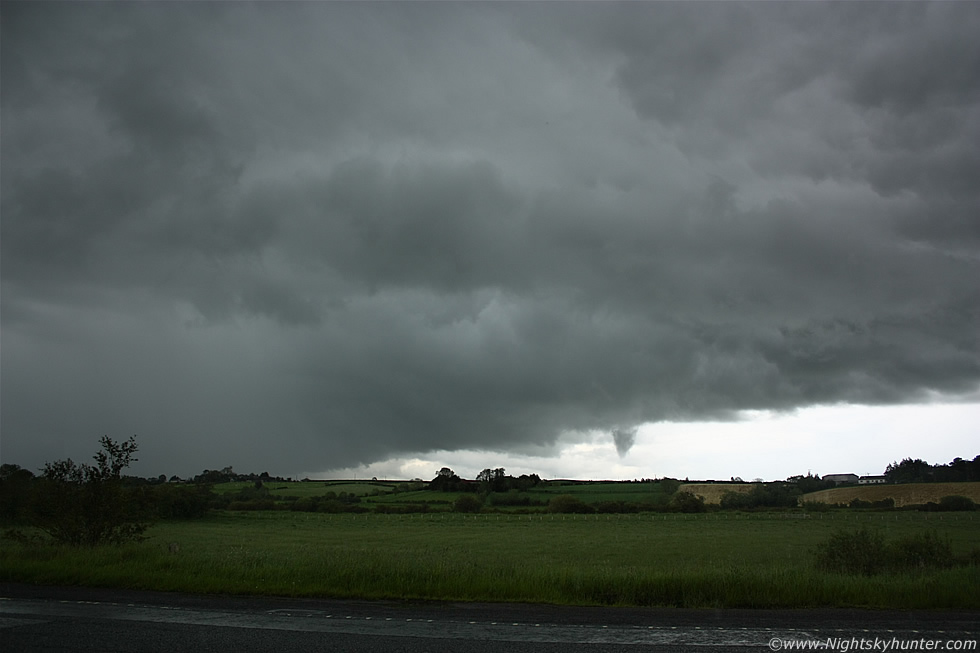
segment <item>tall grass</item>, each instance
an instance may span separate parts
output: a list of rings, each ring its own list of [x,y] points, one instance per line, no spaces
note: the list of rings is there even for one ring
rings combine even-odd
[[[870,578],[855,574],[821,571],[815,564],[817,545],[832,535],[834,524],[812,520],[655,520],[534,518],[402,519],[376,515],[352,517],[277,512],[223,514],[200,522],[158,524],[151,529],[149,542],[118,547],[76,548],[4,540],[0,549],[0,578],[5,580],[127,588],[295,596],[537,602],[568,604],[711,607],[779,607],[980,608],[975,589],[980,583],[980,568],[972,566],[883,574]],[[980,521],[945,521],[941,531],[960,560],[976,545]],[[889,536],[913,536],[936,527],[936,523],[910,522],[888,523]],[[179,550],[172,554],[170,544],[179,542]]]

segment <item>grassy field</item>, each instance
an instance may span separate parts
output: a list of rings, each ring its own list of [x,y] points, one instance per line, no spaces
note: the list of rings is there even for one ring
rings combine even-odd
[[[355,495],[361,499],[361,505],[367,508],[377,505],[393,506],[412,504],[427,504],[431,510],[448,510],[456,499],[463,495],[476,496],[475,492],[439,492],[420,489],[425,484],[402,481],[366,481],[338,480],[334,481],[271,481],[264,484],[274,501],[285,504],[289,498],[321,497],[328,493]],[[654,507],[664,505],[669,498],[658,483],[550,481],[519,493],[519,497],[528,499],[528,506],[542,511],[552,497],[567,494],[589,504],[613,501],[626,502]],[[214,491],[220,495],[232,495],[255,487],[252,482],[230,482],[213,485]],[[486,501],[487,505],[502,510],[520,510],[522,506],[507,506],[505,499],[496,504],[492,494]],[[513,498],[516,492],[504,493]]]
[[[684,606],[689,607],[843,607],[980,609],[980,566],[962,566],[951,569],[866,577],[820,572],[814,566],[814,548],[838,529],[869,525],[891,538],[934,530],[950,539],[955,556],[966,559],[980,545],[980,515],[911,513],[818,514],[804,520],[799,513],[772,514],[509,515],[505,514],[349,515],[261,511],[241,513],[224,512],[200,521],[156,524],[145,543],[89,549],[24,543],[5,538],[0,544],[0,578],[10,581],[217,593],[366,598],[541,602],[563,604]]]
[[[612,482],[604,483],[600,482],[584,483],[553,482],[529,489],[526,494],[530,497],[540,499],[546,502],[553,497],[559,495],[570,495],[586,503],[590,504],[605,501],[616,501],[631,502],[640,504],[649,503],[665,503],[668,497],[662,492],[661,485],[654,483],[630,483]]]
[[[869,502],[879,501],[890,498],[894,499],[896,507],[937,502],[943,497],[957,495],[967,497],[980,504],[980,482],[963,482],[961,483],[920,483],[891,485],[887,484],[836,488],[806,494],[799,499],[803,502],[816,502],[830,505],[839,504],[847,504],[854,499],[858,499]]]
[[[287,496],[303,497],[320,496],[332,491],[338,494],[342,492],[362,497],[371,495],[375,493],[389,493],[394,491],[397,482],[351,481],[308,481],[304,482],[288,481],[269,481],[263,485],[275,499]],[[233,494],[245,489],[254,487],[254,482],[230,482],[217,484],[213,486],[215,492],[219,494]]]
[[[678,491],[686,491],[698,496],[702,497],[707,504],[720,504],[721,500],[725,493],[729,492],[733,492],[742,494],[750,492],[758,484],[744,483],[688,483],[680,486]]]

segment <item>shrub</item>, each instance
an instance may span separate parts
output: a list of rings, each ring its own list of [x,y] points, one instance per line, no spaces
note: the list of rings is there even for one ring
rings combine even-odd
[[[950,539],[942,538],[935,532],[926,532],[918,535],[909,536],[896,541],[890,548],[890,562],[895,569],[901,571],[913,570],[933,567],[945,569],[952,567],[954,562]]]
[[[679,491],[672,496],[668,504],[668,510],[673,512],[690,513],[697,513],[706,512],[707,508],[703,498],[686,491]]]
[[[380,514],[404,514],[425,513],[429,512],[429,504],[420,502],[412,502],[414,503],[396,504],[379,504],[374,507],[374,512]]]
[[[75,546],[94,546],[106,543],[117,544],[142,539],[148,516],[142,504],[130,489],[123,487],[121,472],[133,462],[138,448],[134,437],[119,444],[105,435],[100,441],[101,450],[94,455],[95,465],[77,464],[69,459],[46,464],[42,473],[31,516],[32,523],[59,542]]]
[[[817,554],[817,566],[823,570],[842,573],[872,575],[883,571],[886,563],[886,549],[883,534],[863,528],[856,531],[838,531],[832,534],[828,541],[818,546]]]
[[[722,496],[720,500],[720,507],[723,509],[744,509],[753,506],[750,496],[744,493],[730,491],[726,491]]]
[[[930,568],[946,569],[953,566],[954,560],[950,540],[941,537],[933,531],[902,538],[892,543],[887,543],[880,532],[864,528],[852,532],[839,531],[833,534],[828,541],[819,546],[817,552],[817,567],[831,572],[872,575],[886,571],[907,572]]]
[[[453,511],[460,513],[474,513],[479,512],[482,508],[482,503],[479,498],[473,495],[462,495],[453,502]]]
[[[851,500],[847,507],[854,509],[887,510],[893,509],[895,506],[893,498],[887,498],[876,501],[867,501],[856,498]]]
[[[681,484],[677,479],[665,478],[659,481],[660,488],[663,493],[668,496],[673,495],[677,491]]]
[[[498,492],[490,493],[487,497],[487,502],[492,506],[519,506],[528,507],[534,505],[545,505],[545,502],[531,498],[527,493],[514,489],[502,493]]]
[[[270,510],[275,510],[275,503],[270,499],[265,500],[261,499],[253,499],[251,500],[236,500],[232,501],[228,504],[227,509],[233,511],[247,511]]]
[[[830,506],[824,502],[810,501],[802,502],[802,506],[805,511],[812,512],[827,512],[830,510]]]
[[[203,517],[207,514],[213,495],[212,489],[206,485],[173,486],[161,485],[153,489],[153,502],[158,517],[162,519],[191,519]]]
[[[548,511],[552,513],[558,513],[569,514],[573,513],[584,514],[593,513],[594,509],[577,498],[568,494],[554,497],[549,501],[548,507]]]
[[[940,499],[938,506],[938,511],[972,511],[976,509],[976,505],[974,501],[968,497],[956,495],[945,496]]]
[[[638,504],[630,502],[618,501],[603,501],[595,504],[594,508],[597,512],[605,514],[617,514],[638,513],[641,508]]]

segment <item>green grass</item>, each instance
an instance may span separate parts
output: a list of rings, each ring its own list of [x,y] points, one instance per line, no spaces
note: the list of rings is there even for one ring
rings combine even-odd
[[[389,481],[285,481],[279,482],[271,481],[264,484],[274,499],[281,501],[290,496],[299,498],[321,496],[329,492],[352,494],[361,497],[368,504],[381,504],[390,505],[426,503],[436,508],[440,506],[447,507],[459,496],[473,493],[457,492],[438,492],[423,490],[395,492],[396,487],[407,482]],[[569,494],[589,504],[605,501],[620,501],[641,504],[661,505],[669,498],[663,493],[659,484],[648,483],[596,482],[547,482],[519,494],[545,504],[554,496]],[[233,494],[255,485],[251,482],[230,482],[214,485],[214,491],[219,494]]]
[[[359,496],[369,496],[375,492],[388,493],[393,491],[396,484],[381,482],[327,481],[309,481],[305,482],[287,481],[270,481],[264,483],[264,487],[269,490],[273,498],[281,498],[287,496],[303,497],[322,496],[328,492],[353,494]],[[213,490],[218,494],[234,494],[244,489],[254,487],[254,482],[230,482],[213,485]]]
[[[538,499],[546,501],[555,496],[562,495],[570,495],[586,503],[591,504],[604,501],[620,501],[640,504],[647,503],[665,503],[668,497],[663,493],[659,484],[647,483],[596,483],[561,484],[549,484],[535,487],[527,490],[527,495],[533,499]]]
[[[962,566],[949,570],[864,577],[821,572],[814,565],[815,546],[843,526],[871,525],[889,538],[935,530],[950,538],[955,556],[965,558],[980,542],[980,521],[972,514],[939,517],[917,513],[864,513],[849,520],[772,518],[765,515],[505,515],[335,515],[277,512],[221,513],[199,522],[160,523],[150,528],[148,541],[133,545],[87,549],[22,544],[8,539],[0,542],[0,579],[11,581],[179,591],[327,597],[539,602],[564,604],[661,605],[696,607],[843,607],[980,609],[980,567]],[[179,542],[180,552],[169,553],[171,542]]]

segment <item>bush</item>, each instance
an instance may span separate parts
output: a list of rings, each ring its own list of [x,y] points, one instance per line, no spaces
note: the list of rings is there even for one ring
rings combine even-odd
[[[397,504],[379,504],[373,507],[374,512],[380,514],[404,514],[429,513],[429,507],[428,503],[416,502],[415,503]]]
[[[887,571],[907,572],[930,568],[946,569],[953,566],[954,560],[950,541],[934,532],[928,532],[903,538],[887,545],[881,532],[863,528],[852,532],[839,531],[833,534],[828,541],[819,546],[817,552],[817,566],[824,570],[840,573],[861,574],[869,576]]]
[[[621,514],[636,513],[640,512],[641,507],[636,503],[620,501],[603,501],[595,504],[594,507],[597,512],[605,514]]]
[[[252,500],[238,500],[232,501],[228,504],[227,509],[233,511],[256,511],[275,510],[275,503],[271,500],[254,499]]]
[[[548,506],[548,511],[552,513],[573,514],[573,513],[584,514],[594,513],[594,509],[577,498],[571,495],[559,495],[550,500]]]
[[[668,510],[673,512],[690,513],[699,513],[706,512],[707,508],[703,498],[686,491],[679,491],[672,496],[668,505]]]
[[[842,573],[861,574],[869,576],[883,571],[886,563],[886,550],[883,534],[863,528],[852,532],[839,531],[832,534],[829,540],[818,547],[817,554],[817,566],[823,570]]]
[[[459,513],[478,513],[482,508],[482,503],[479,498],[473,495],[462,495],[453,502],[453,511]]]
[[[658,481],[662,493],[668,496],[673,495],[677,491],[681,484],[677,479],[665,478]]]
[[[513,507],[518,506],[524,507],[545,505],[544,501],[533,499],[527,493],[514,489],[504,492],[496,492],[490,493],[487,497],[488,504],[495,507],[500,506],[509,506]]]
[[[953,557],[951,543],[948,538],[943,539],[936,532],[928,532],[904,538],[895,542],[890,551],[890,561],[895,569],[900,571],[921,569],[931,567],[945,569],[953,566]]]
[[[974,501],[968,497],[956,495],[951,496],[945,496],[940,499],[938,506],[938,511],[973,511],[977,508]]]
[[[102,449],[94,455],[95,465],[77,464],[69,459],[45,464],[38,486],[30,521],[57,541],[74,546],[94,546],[107,543],[118,544],[129,541],[140,541],[147,527],[148,513],[132,489],[123,487],[121,472],[133,462],[138,448],[134,437],[119,444],[105,435],[100,441]]]
[[[867,501],[856,498],[851,500],[847,507],[854,509],[881,510],[890,510],[895,508],[894,498],[887,498],[876,501]]]
[[[204,485],[174,486],[170,485],[162,485],[152,489],[152,503],[155,508],[157,517],[164,519],[193,519],[202,517],[207,514],[212,499],[214,495],[210,486]]]
[[[745,493],[725,491],[720,500],[720,507],[725,510],[736,509],[746,509],[754,506],[750,496]]]
[[[802,503],[802,506],[805,511],[812,512],[827,512],[830,510],[830,506],[824,502],[808,501]]]

